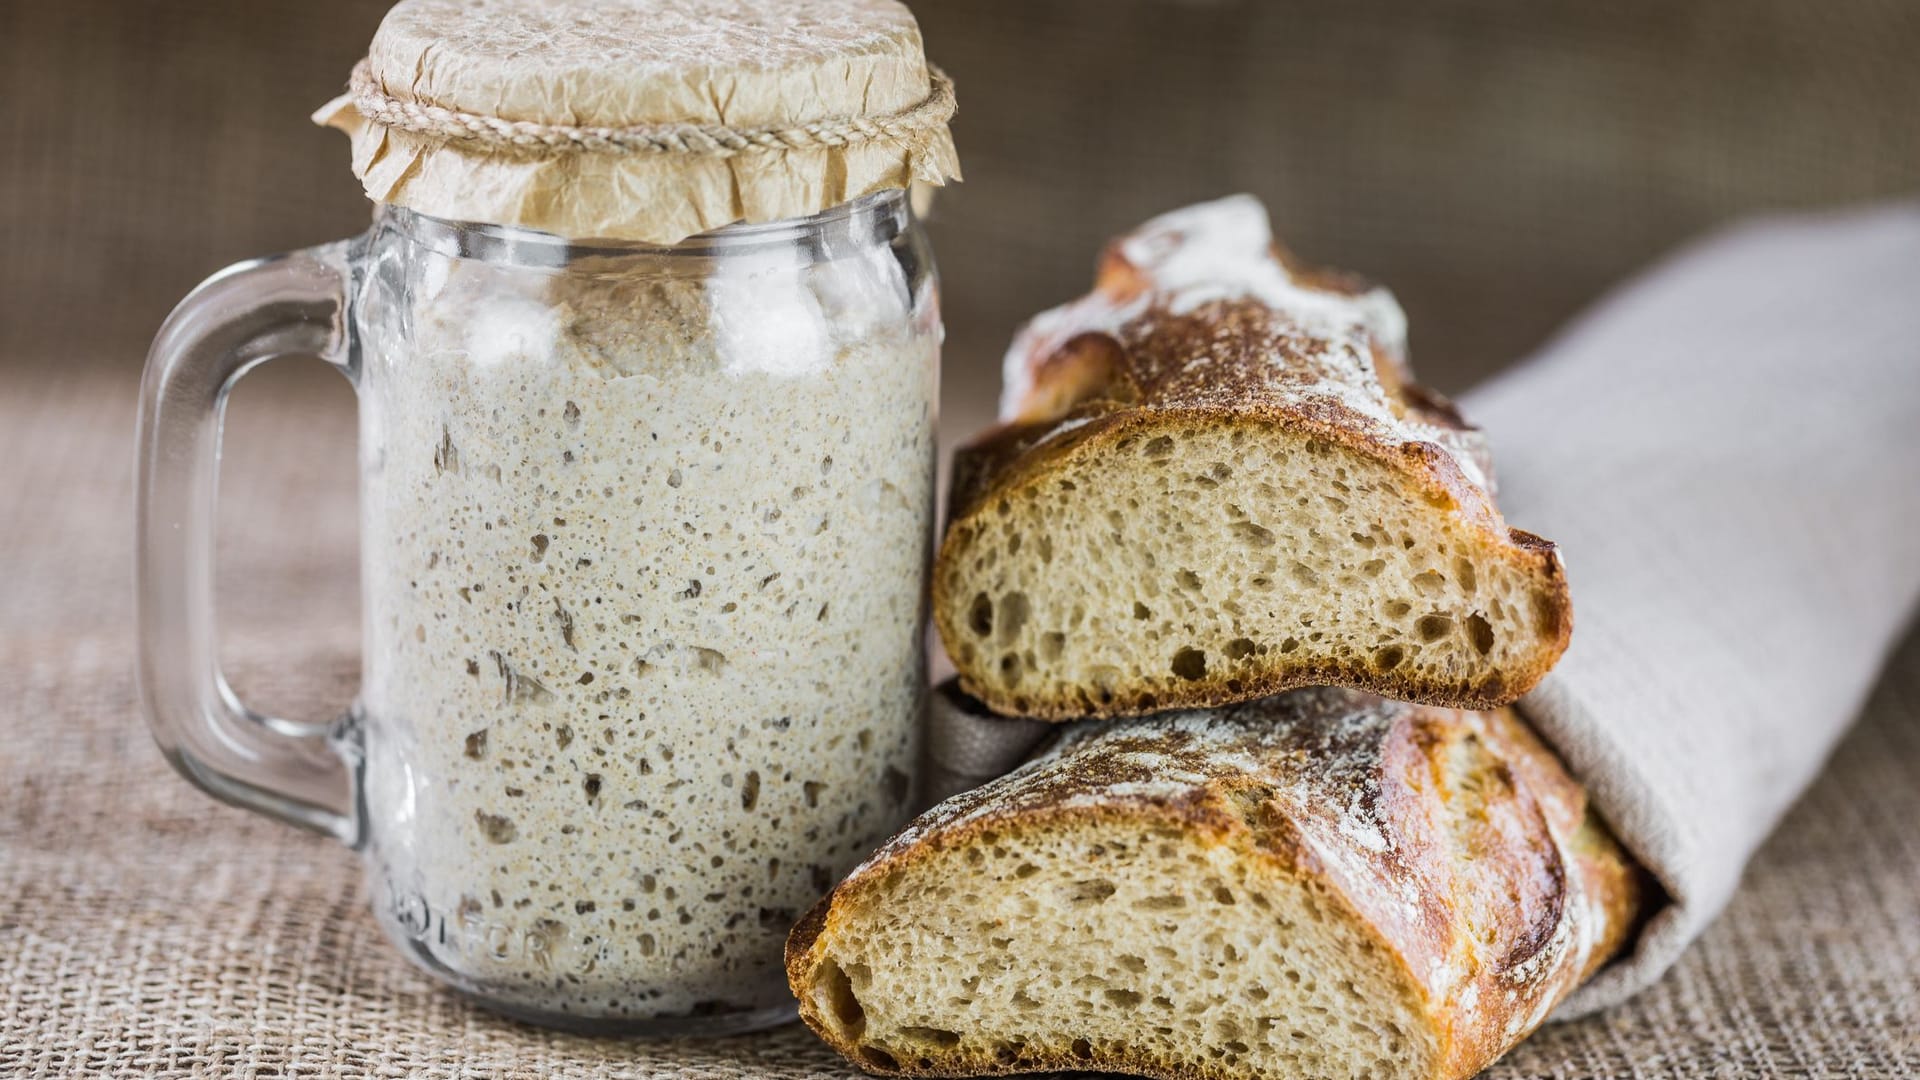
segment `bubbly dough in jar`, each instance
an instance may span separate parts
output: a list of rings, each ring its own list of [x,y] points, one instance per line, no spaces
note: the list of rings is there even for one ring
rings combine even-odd
[[[596,276],[589,266],[541,279],[432,255],[410,308],[407,352],[369,359],[364,488],[367,648],[378,660],[363,694],[364,788],[378,911],[424,963],[492,998],[537,1011],[608,1019],[709,1015],[784,1005],[781,948],[788,928],[819,895],[895,828],[909,809],[924,679],[920,632],[931,519],[936,330],[885,251],[800,268],[743,256],[702,275]]]

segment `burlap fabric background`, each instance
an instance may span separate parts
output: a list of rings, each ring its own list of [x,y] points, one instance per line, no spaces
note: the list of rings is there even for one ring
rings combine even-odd
[[[134,367],[168,304],[228,260],[348,234],[366,221],[338,136],[307,127],[305,113],[338,89],[377,21],[381,0],[178,4],[0,2],[0,684],[0,1075],[414,1076],[837,1076],[845,1073],[802,1031],[699,1044],[596,1042],[531,1031],[472,1009],[404,966],[378,936],[349,853],[211,803],[167,771],[134,714],[128,581]],[[1106,234],[1180,201],[1242,188],[1263,195],[1295,246],[1390,280],[1410,308],[1421,371],[1451,391],[1529,350],[1563,316],[1684,234],[1753,208],[1833,202],[1912,190],[1919,175],[1920,7],[1886,1],[1559,5],[1125,0],[921,0],[930,51],[961,83],[960,145],[970,181],[942,199],[933,228],[947,282],[949,431],[966,431],[990,410],[996,354],[1019,317],[1083,290],[1094,247]],[[1494,1077],[1892,1077],[1920,1070],[1920,639],[1910,639],[1827,772],[1762,851],[1727,913],[1655,989],[1602,1016],[1546,1029],[1491,1072]],[[222,585],[229,674],[254,704],[295,717],[323,718],[350,696],[357,660],[350,399],[346,386],[325,372],[291,369],[254,375],[234,398]]]
[[[948,429],[967,432],[991,414],[999,354],[1021,319],[1085,290],[1096,250],[1113,233],[1170,207],[1244,189],[1267,201],[1279,233],[1302,254],[1361,270],[1392,285],[1410,314],[1417,367],[1439,389],[1456,393],[1535,348],[1563,319],[1653,257],[1715,224],[1753,212],[1898,195],[1919,187],[1920,7],[1905,0],[1615,0],[1602,4],[1485,0],[912,0],[933,58],[959,83],[958,141],[967,179],[941,193],[931,227],[945,281]],[[363,229],[367,215],[341,134],[312,127],[307,114],[341,90],[390,0],[198,0],[194,4],[85,0],[0,0],[0,363],[135,362],[171,303],[209,272],[235,259],[329,240]]]

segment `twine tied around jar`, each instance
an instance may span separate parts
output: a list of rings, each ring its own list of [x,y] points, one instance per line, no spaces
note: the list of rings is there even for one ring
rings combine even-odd
[[[791,126],[738,127],[714,124],[672,123],[609,127],[514,121],[394,96],[381,87],[372,74],[369,60],[363,58],[353,69],[349,91],[355,107],[368,122],[417,134],[508,149],[572,153],[642,154],[689,154],[723,158],[753,153],[851,146],[874,141],[898,140],[945,127],[957,110],[953,82],[938,68],[928,64],[931,88],[928,96],[915,105],[891,115],[835,117]]]

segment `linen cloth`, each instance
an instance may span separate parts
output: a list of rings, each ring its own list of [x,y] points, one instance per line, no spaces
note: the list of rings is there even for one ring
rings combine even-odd
[[[1920,595],[1920,206],[1898,206],[1745,226],[1690,248],[1606,299],[1532,359],[1465,398],[1462,411],[1490,435],[1506,520],[1558,542],[1567,564],[1576,622],[1569,653],[1521,709],[1566,761],[1627,848],[1656,876],[1668,895],[1626,958],[1608,967],[1556,1011],[1566,1018],[1616,1003],[1658,979],[1728,902],[1750,857],[1814,776],[1866,697]],[[1038,738],[1030,721],[1004,726],[937,696],[933,713],[936,777],[983,778]]]
[[[1554,539],[1564,550],[1576,613],[1573,647],[1522,709],[1586,785],[1623,842],[1664,885],[1671,901],[1647,926],[1627,962],[1608,968],[1565,1005],[1571,1015],[1617,1002],[1658,978],[1729,900],[1747,860],[1817,772],[1864,700],[1920,595],[1920,207],[1906,205],[1821,218],[1753,224],[1682,254],[1599,305],[1536,358],[1465,399],[1463,409],[1490,434],[1509,521]]]

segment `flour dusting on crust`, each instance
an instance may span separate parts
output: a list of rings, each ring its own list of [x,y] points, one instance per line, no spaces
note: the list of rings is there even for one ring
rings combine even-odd
[[[1129,379],[1154,392],[1142,395],[1157,408],[1262,404],[1320,419],[1333,418],[1390,447],[1423,442],[1441,448],[1471,484],[1491,492],[1492,480],[1480,435],[1430,395],[1401,393],[1412,380],[1406,357],[1407,319],[1390,293],[1343,274],[1300,268],[1276,248],[1265,208],[1252,196],[1238,195],[1185,208],[1157,217],[1110,245],[1094,292],[1036,316],[1018,333],[1005,357],[1000,419],[1008,422],[1052,419],[1061,405],[1048,391],[1046,366],[1084,334],[1104,335],[1125,350]]]
[[[1188,710],[1117,722],[1091,721],[1068,727],[1042,752],[1010,774],[949,799],[921,816],[871,857],[854,876],[937,833],[953,832],[987,818],[1012,817],[1029,810],[1102,805],[1115,801],[1164,802],[1182,799],[1216,781],[1256,780],[1293,795],[1304,806],[1326,815],[1331,831],[1372,850],[1386,846],[1373,815],[1378,804],[1380,752],[1388,727],[1415,707],[1357,692],[1330,688],[1295,692],[1218,710]]]
[[[1481,1062],[1536,1025],[1621,937],[1619,917],[1610,913],[1604,887],[1586,877],[1567,842],[1587,813],[1578,788],[1509,711],[1477,713],[1405,704],[1349,689],[1300,690],[1224,708],[1172,712],[1117,722],[1084,722],[1065,729],[1024,766],[984,786],[953,797],[921,816],[853,873],[841,888],[860,888],[927,854],[1090,816],[1177,822],[1184,831],[1261,851],[1284,869],[1326,885],[1397,952],[1425,996],[1468,1015],[1490,1007],[1497,1017],[1458,1052]]]

